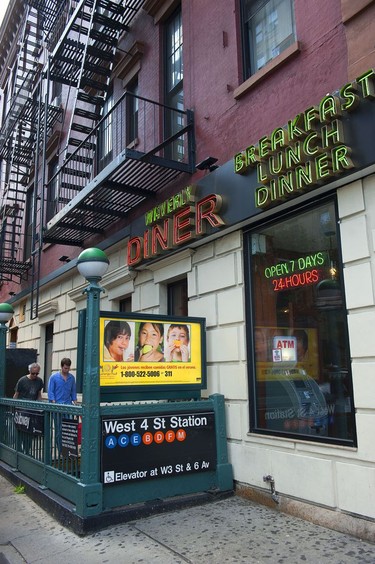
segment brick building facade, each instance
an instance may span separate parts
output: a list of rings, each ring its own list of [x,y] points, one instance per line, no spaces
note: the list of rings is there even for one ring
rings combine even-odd
[[[37,348],[46,381],[63,356],[69,356],[77,368],[78,312],[85,308],[82,279],[76,270],[76,260],[82,249],[99,245],[110,259],[110,268],[102,282],[106,290],[101,302],[102,310],[202,317],[206,319],[207,387],[203,394],[221,393],[225,396],[229,453],[238,492],[275,505],[264,477],[273,476],[280,508],[355,534],[373,534],[375,461],[371,438],[375,412],[373,321],[374,317],[374,165],[371,133],[374,119],[375,75],[370,23],[375,11],[374,1],[267,0],[261,1],[63,1],[15,0],[8,9],[0,31],[1,144],[1,299],[16,308],[9,335],[11,346]],[[163,215],[160,207],[189,186],[194,186],[194,196]],[[309,340],[304,358],[296,351],[300,335]],[[145,219],[152,209],[160,210],[149,225]]]

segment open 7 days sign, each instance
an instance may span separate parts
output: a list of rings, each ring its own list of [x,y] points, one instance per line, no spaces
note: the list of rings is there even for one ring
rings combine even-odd
[[[216,469],[216,449],[214,412],[209,410],[204,412],[163,414],[122,418],[102,418],[102,480],[105,485],[110,485],[141,480],[168,477],[183,474],[189,474],[207,471],[212,471]]]

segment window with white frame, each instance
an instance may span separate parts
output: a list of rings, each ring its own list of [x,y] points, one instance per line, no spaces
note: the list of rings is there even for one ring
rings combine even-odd
[[[270,61],[279,55],[286,49],[295,42],[294,0],[241,0],[242,15],[243,37],[244,69],[245,78],[247,78],[261,69]]]
[[[111,111],[113,106],[113,97],[112,92],[109,92],[103,108],[103,118],[98,130],[98,171],[100,171],[111,162],[113,150],[113,115]]]
[[[136,145],[138,138],[138,124],[139,104],[139,100],[137,96],[139,95],[138,80],[137,75],[134,80],[128,85],[127,89],[128,95],[126,108],[127,114],[127,129],[126,134],[127,138],[126,140],[127,146],[132,144]]]
[[[165,85],[166,93],[165,97],[166,105],[175,110],[184,110],[183,77],[183,34],[181,9],[179,8],[165,24]],[[167,112],[165,125],[166,131],[166,137],[172,136],[182,129],[183,125],[183,118],[180,112],[171,110]],[[173,143],[171,155],[166,155],[174,159],[182,161],[184,156],[184,149],[183,140],[180,138]]]

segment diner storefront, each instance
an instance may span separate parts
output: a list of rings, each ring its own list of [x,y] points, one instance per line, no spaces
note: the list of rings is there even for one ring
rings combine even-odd
[[[241,152],[188,190],[192,197],[185,200],[179,212],[174,209],[163,215],[168,203],[153,211],[143,233],[134,223],[128,246],[128,264],[135,270],[146,269],[133,280],[136,295],[152,281],[158,289],[168,282],[168,276],[188,276],[189,314],[207,317],[208,393],[221,392],[226,398],[229,450],[238,491],[257,500],[271,500],[275,506],[343,530],[361,534],[371,526],[356,517],[374,520],[374,456],[370,446],[374,413],[372,368],[374,353],[370,327],[374,319],[373,244],[375,164],[371,149],[371,132],[374,126],[374,71],[369,72],[303,112]],[[139,283],[148,271],[147,282]],[[180,249],[188,243],[190,251]]]
[[[189,316],[206,319],[207,387],[204,396],[219,392],[225,396],[229,455],[238,491],[254,499],[269,502],[284,510],[357,534],[374,531],[375,515],[375,460],[371,433],[375,423],[374,342],[375,302],[374,298],[375,168],[372,140],[375,123],[375,72],[370,72],[299,114],[194,184],[181,186],[102,245],[112,266],[101,282],[106,291],[101,300],[101,310],[117,312],[125,295],[130,299],[132,312],[165,314],[167,287],[177,281],[186,280]],[[83,309],[82,283],[71,266],[57,279],[50,278],[41,285],[39,326],[53,322],[58,330],[54,345],[54,365],[63,352],[76,360],[74,344],[78,323],[77,311]],[[18,334],[20,348],[38,345],[36,320]]]

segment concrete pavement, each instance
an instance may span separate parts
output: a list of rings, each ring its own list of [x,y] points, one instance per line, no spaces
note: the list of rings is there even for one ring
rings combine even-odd
[[[122,563],[166,564],[193,563],[213,564],[220,563],[314,564],[324,562],[331,564],[375,564],[375,545],[344,534],[327,529],[235,496],[202,505],[143,518],[115,526],[81,537],[62,526],[24,494],[17,494],[13,485],[0,475],[0,564],[87,564]]]

